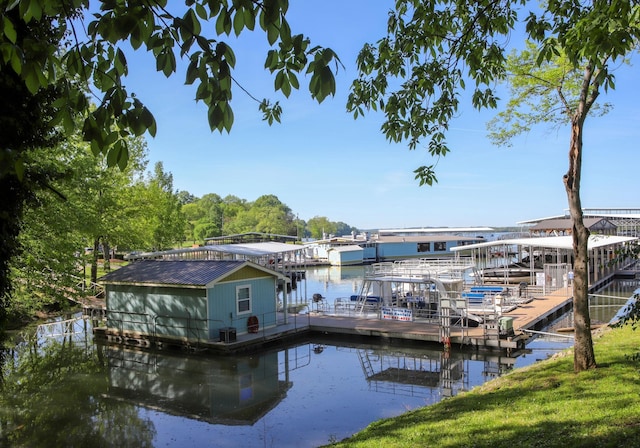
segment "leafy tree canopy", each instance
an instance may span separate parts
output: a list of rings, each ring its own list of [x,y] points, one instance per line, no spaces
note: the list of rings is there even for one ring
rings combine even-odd
[[[532,65],[541,67],[561,55],[569,69],[583,68],[588,63],[594,72],[597,85],[607,89],[615,86],[611,67],[637,48],[640,32],[638,2],[625,0],[597,0],[586,2],[555,0],[539,4],[525,0],[481,0],[477,1],[447,0],[428,2],[417,0],[397,0],[388,20],[387,34],[375,44],[365,44],[357,59],[359,75],[352,85],[347,108],[356,118],[370,111],[384,113],[383,134],[392,142],[407,141],[410,149],[415,149],[425,143],[429,153],[437,159],[450,151],[447,141],[447,133],[450,122],[457,114],[461,105],[462,91],[469,88],[472,105],[478,109],[498,107],[497,84],[508,76],[507,57],[518,29],[524,27],[524,36],[539,47]],[[415,174],[421,185],[437,182],[434,164],[417,167]]]
[[[224,38],[247,31],[262,30],[271,48],[266,55],[264,67],[274,75],[274,88],[288,97],[292,90],[300,87],[299,74],[308,74],[310,95],[319,102],[335,92],[335,79],[329,64],[339,65],[339,61],[332,50],[312,45],[306,36],[293,33],[286,19],[289,0],[241,1],[186,1],[177,6],[164,0],[148,2],[132,2],[105,0],[90,4],[89,0],[5,0],[0,3],[0,68],[18,76],[32,95],[53,85],[61,89],[49,127],[60,126],[69,136],[77,126],[76,116],[80,115],[83,138],[91,144],[94,154],[105,153],[110,166],[124,167],[128,160],[127,137],[157,132],[153,114],[122,83],[129,70],[122,46],[125,42],[135,49],[144,49],[154,55],[157,70],[168,77],[176,73],[178,57],[189,60],[184,82],[198,86],[195,100],[204,102],[208,109],[208,121],[212,130],[230,131],[234,118],[231,102],[234,84],[252,95],[232,77],[237,57]],[[280,120],[281,106],[264,99],[256,102],[265,119],[270,123]],[[32,29],[51,29],[60,39],[43,38]],[[19,157],[3,165],[3,171],[19,171]]]

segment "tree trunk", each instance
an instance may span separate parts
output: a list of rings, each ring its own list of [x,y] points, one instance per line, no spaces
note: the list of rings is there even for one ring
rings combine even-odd
[[[91,263],[91,270],[90,289],[97,283],[97,273],[99,253],[99,245],[100,237],[94,239],[93,249]]]
[[[578,372],[597,367],[596,363],[591,334],[588,293],[588,249],[589,231],[584,225],[580,194],[580,184],[582,145],[582,136],[584,116],[579,110],[572,120],[572,130],[569,154],[569,169],[564,178],[565,189],[567,193],[569,209],[573,224],[572,235],[573,240],[574,260],[573,308],[575,332],[574,353],[574,371]]]
[[[103,261],[104,259],[103,266],[105,271],[110,271],[110,267],[111,249],[109,243],[106,239],[103,238]]]

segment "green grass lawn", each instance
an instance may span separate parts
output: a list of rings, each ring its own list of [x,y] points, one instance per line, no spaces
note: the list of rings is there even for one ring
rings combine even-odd
[[[512,372],[467,392],[433,405],[409,412],[401,416],[376,422],[352,437],[331,446],[354,447],[510,447],[640,447],[640,361],[632,356],[640,351],[640,331],[633,331],[629,326],[619,329],[603,329],[594,335],[595,351],[599,368],[577,374],[573,372],[573,351],[567,351],[552,358]]]

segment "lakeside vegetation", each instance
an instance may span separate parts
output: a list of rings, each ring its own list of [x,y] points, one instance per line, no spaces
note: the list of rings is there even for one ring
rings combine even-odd
[[[607,447],[640,446],[640,332],[630,324],[619,328],[603,328],[594,333],[595,351],[599,363],[597,368],[577,373],[573,371],[573,353],[571,349],[528,367],[522,368],[454,397],[396,417],[375,422],[352,437],[331,445],[335,447],[383,447],[387,448],[442,447],[582,447]]]
[[[198,197],[174,187],[172,174],[159,161],[149,170],[147,145],[143,137],[128,138],[129,162],[125,168],[111,167],[103,160],[96,159],[87,143],[82,141],[78,134],[51,148],[31,150],[28,163],[48,164],[50,174],[46,188],[38,190],[21,218],[20,234],[16,239],[15,254],[8,263],[8,277],[13,288],[0,301],[0,329],[16,328],[32,320],[35,316],[70,309],[69,298],[79,298],[87,293],[77,285],[95,283],[100,276],[111,269],[112,263],[129,251],[155,251],[202,244],[206,238],[237,233],[260,232],[302,237],[321,236],[323,231],[331,233],[348,233],[355,229],[344,223],[338,223],[317,216],[306,221],[299,219],[295,213],[275,196],[266,194],[251,202],[231,195],[223,198],[214,193]]]

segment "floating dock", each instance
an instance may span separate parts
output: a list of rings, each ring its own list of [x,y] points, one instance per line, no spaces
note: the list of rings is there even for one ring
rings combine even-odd
[[[490,351],[498,350],[510,353],[524,348],[529,335],[523,330],[539,330],[558,317],[572,308],[572,293],[571,288],[564,288],[547,295],[536,298],[502,315],[513,319],[513,333],[505,337],[501,336],[496,328],[489,328],[483,324],[477,327],[452,327],[449,341],[442,341],[440,325],[420,320],[409,321],[389,320],[351,316],[343,316],[320,312],[301,314],[280,314],[277,326],[269,328],[260,328],[258,332],[235,334],[225,340],[208,340],[190,341],[179,339],[158,338],[148,335],[132,334],[113,334],[100,327],[94,329],[95,337],[113,343],[145,347],[169,348],[174,347],[196,351],[206,351],[214,353],[234,353],[252,351],[285,342],[315,335],[327,335],[347,338],[356,337],[395,343],[400,342],[425,343],[449,345],[455,348],[471,348]]]

